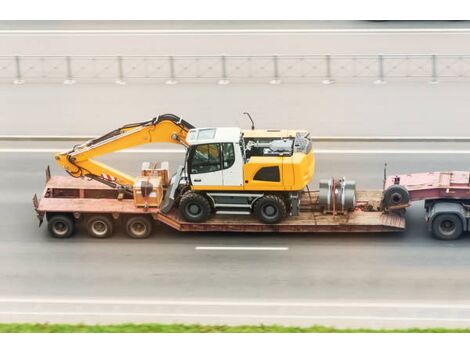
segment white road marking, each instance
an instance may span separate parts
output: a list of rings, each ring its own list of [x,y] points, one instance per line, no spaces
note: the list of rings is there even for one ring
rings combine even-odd
[[[107,316],[119,316],[130,317],[134,316],[147,317],[166,317],[189,318],[240,318],[263,319],[291,319],[314,320],[339,320],[394,321],[424,321],[457,322],[470,322],[470,318],[434,317],[380,316],[359,316],[337,315],[281,315],[249,314],[216,314],[194,313],[161,313],[139,312],[85,312],[81,311],[61,312],[48,311],[46,312],[39,312],[35,311],[29,312],[20,312],[0,311],[0,316],[29,316],[27,315],[48,317],[55,316],[67,316],[71,317],[80,316],[96,316],[100,317]]]
[[[465,155],[470,154],[470,150],[446,150],[441,149],[437,150],[417,149],[314,149],[314,153],[319,154],[379,154],[425,154],[429,155],[436,154],[456,154]],[[54,153],[63,152],[63,149],[49,148],[0,148],[0,153]],[[131,149],[118,151],[116,153],[166,153],[181,154],[187,151],[183,149]]]
[[[301,307],[324,308],[386,308],[409,309],[447,309],[470,310],[470,302],[462,303],[456,303],[438,302],[434,303],[422,302],[368,302],[356,301],[346,302],[326,301],[304,302],[263,301],[216,301],[209,301],[159,300],[138,299],[140,300],[108,298],[110,299],[80,298],[62,298],[58,297],[48,298],[41,298],[27,297],[23,298],[9,297],[0,297],[0,303],[17,304],[70,304],[75,305],[79,304],[88,305],[155,305],[169,306],[176,305],[185,306],[218,306],[263,307]]]
[[[443,149],[437,150],[421,149],[318,149],[314,149],[314,153],[319,154],[470,154],[470,150],[447,150]]]
[[[220,251],[224,250],[235,251],[239,250],[244,251],[242,250],[253,251],[285,251],[289,249],[288,247],[239,247],[223,246],[225,247],[219,246],[198,246],[194,248],[196,249],[194,250],[213,250]]]
[[[0,30],[0,36],[17,35],[53,35],[57,36],[78,35],[96,36],[109,35],[206,35],[231,35],[254,34],[326,34],[330,33],[345,34],[384,34],[407,33],[443,34],[454,33],[469,33],[470,29],[466,28],[371,28],[359,28],[329,29],[326,28],[322,29],[165,29],[158,29],[110,30],[100,30],[96,29],[84,30],[80,30],[76,29],[72,30]]]

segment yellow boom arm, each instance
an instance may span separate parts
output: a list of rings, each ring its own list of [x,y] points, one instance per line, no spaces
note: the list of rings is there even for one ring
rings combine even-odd
[[[175,115],[171,114],[166,114],[145,122],[125,125],[102,136],[75,147],[68,151],[56,154],[55,158],[58,164],[64,168],[72,177],[80,177],[84,176],[92,178],[114,187],[120,186],[130,189],[134,185],[135,179],[129,175],[92,159],[105,154],[144,144],[161,142],[166,143],[181,144],[187,147],[186,138],[188,132],[193,126]]]

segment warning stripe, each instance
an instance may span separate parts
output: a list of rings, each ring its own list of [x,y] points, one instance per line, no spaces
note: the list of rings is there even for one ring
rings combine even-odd
[[[117,179],[117,178],[113,176],[108,174],[102,173],[101,176],[103,178],[110,181],[116,181]]]

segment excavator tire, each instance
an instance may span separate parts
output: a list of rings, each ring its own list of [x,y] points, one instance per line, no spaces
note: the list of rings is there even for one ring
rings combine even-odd
[[[209,219],[211,212],[211,206],[208,199],[201,194],[191,191],[187,191],[181,198],[179,205],[179,209],[180,213],[185,220],[189,222],[203,222]]]
[[[266,195],[255,202],[254,206],[254,213],[257,218],[262,222],[268,224],[274,224],[279,222],[286,216],[287,212],[286,202],[280,197],[276,195]]]

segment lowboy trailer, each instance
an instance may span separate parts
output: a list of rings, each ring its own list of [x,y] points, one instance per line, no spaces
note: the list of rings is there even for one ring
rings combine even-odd
[[[111,236],[117,224],[122,224],[126,233],[133,238],[145,238],[151,235],[153,223],[161,223],[181,232],[323,232],[398,232],[406,229],[405,211],[414,201],[425,201],[425,216],[429,232],[439,239],[446,240],[454,240],[470,229],[470,172],[460,171],[436,172],[395,175],[387,177],[384,181],[384,190],[355,191],[355,209],[342,212],[338,209],[327,210],[319,206],[322,191],[307,191],[302,193],[298,215],[289,217],[280,223],[266,224],[251,216],[235,215],[215,215],[205,222],[197,223],[185,221],[175,209],[165,213],[160,208],[150,207],[136,207],[132,198],[120,198],[118,191],[99,182],[83,178],[72,178],[65,176],[51,176],[48,168],[46,172],[47,181],[41,198],[33,196],[33,205],[41,224],[47,218],[49,231],[54,237],[61,238],[71,237],[78,223],[84,223],[91,237],[102,238]]]
[[[162,212],[160,208],[150,207],[136,207],[133,199],[119,199],[117,190],[93,180],[73,178],[66,176],[52,176],[47,172],[47,181],[41,199],[34,195],[33,204],[41,223],[46,217],[50,233],[55,237],[63,238],[71,236],[78,221],[84,223],[91,237],[110,237],[117,222],[121,223],[129,236],[135,238],[146,238],[152,233],[152,223],[159,222],[179,231],[190,232],[221,232],[225,231],[238,232],[393,232],[405,230],[405,218],[401,212],[385,212],[381,210],[382,190],[357,191],[355,208],[347,212],[338,211],[329,213],[318,209],[319,191],[304,192],[300,200],[299,215],[291,216],[276,224],[266,224],[249,215],[215,215],[205,222],[197,223],[185,221],[175,209],[167,213]]]

